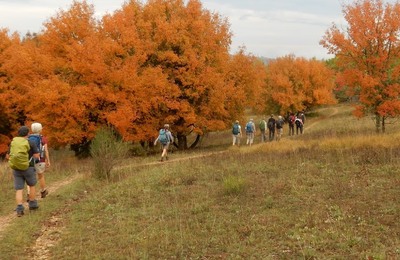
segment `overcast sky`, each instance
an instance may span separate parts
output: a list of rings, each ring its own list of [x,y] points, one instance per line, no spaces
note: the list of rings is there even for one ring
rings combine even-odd
[[[234,34],[230,52],[235,53],[239,46],[245,46],[248,53],[269,58],[274,58],[292,54],[298,57],[325,59],[332,57],[327,52],[319,43],[326,30],[331,26],[333,22],[339,25],[345,25],[342,12],[342,3],[348,3],[348,0],[219,0],[202,0],[203,8],[216,12],[230,21],[232,34]],[[12,32],[17,31],[24,35],[27,31],[38,32],[43,28],[42,24],[61,9],[68,10],[73,0],[0,0],[0,28],[7,28]],[[111,13],[122,6],[125,0],[88,0],[87,2],[94,5],[96,13],[99,18],[106,13]]]

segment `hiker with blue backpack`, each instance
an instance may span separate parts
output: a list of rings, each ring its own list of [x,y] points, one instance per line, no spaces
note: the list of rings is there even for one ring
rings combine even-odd
[[[35,168],[39,182],[41,198],[45,198],[48,194],[48,191],[46,185],[44,174],[45,170],[50,166],[50,160],[48,148],[48,142],[46,137],[41,134],[43,127],[41,123],[35,122],[31,124],[31,128],[32,134],[28,135],[28,139],[34,142],[39,149],[40,157],[39,162],[35,164]],[[29,199],[30,190],[28,186],[27,191],[27,195]]]
[[[170,131],[169,130],[169,124],[165,124],[164,127],[165,128],[160,129],[159,134],[157,138],[154,143],[155,146],[159,140],[160,143],[162,148],[162,152],[160,161],[162,162],[164,159],[168,160],[168,150],[170,143],[172,143],[174,140],[172,135]]]
[[[241,126],[240,125],[238,120],[237,119],[233,125],[232,130],[233,141],[233,145],[234,147],[236,143],[238,147],[239,145],[240,147],[240,139],[242,136]]]
[[[10,145],[8,153],[6,154],[6,158],[10,167],[13,171],[14,181],[14,187],[16,191],[16,195],[15,197],[17,205],[16,212],[18,217],[24,216],[23,195],[23,191],[25,183],[29,186],[31,191],[28,203],[29,210],[35,210],[39,208],[36,198],[35,186],[37,182],[35,170],[34,166],[37,161],[39,161],[39,150],[34,142],[28,139],[29,129],[27,126],[21,126],[18,131],[18,136],[14,137]]]
[[[251,120],[246,124],[246,133],[247,139],[246,144],[251,146],[253,144],[254,138],[256,131],[255,125],[253,121],[253,119],[249,119]]]

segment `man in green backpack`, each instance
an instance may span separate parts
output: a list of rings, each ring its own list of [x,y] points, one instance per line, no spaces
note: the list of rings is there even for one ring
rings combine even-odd
[[[36,198],[35,200],[36,193],[35,186],[37,182],[35,168],[34,168],[36,161],[39,161],[40,155],[39,150],[34,142],[28,140],[29,128],[25,126],[21,126],[18,131],[18,136],[14,137],[10,145],[9,151],[5,158],[8,159],[9,166],[12,168],[14,177],[14,187],[16,191],[16,197],[17,206],[16,211],[18,217],[24,215],[23,196],[23,191],[25,183],[30,187],[30,195],[28,204],[30,210],[35,210],[39,207]]]

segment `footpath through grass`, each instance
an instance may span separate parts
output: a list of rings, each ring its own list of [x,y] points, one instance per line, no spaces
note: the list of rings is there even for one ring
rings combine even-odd
[[[180,160],[176,156],[171,156],[176,162],[133,168],[122,168],[113,173],[119,176],[119,181],[107,184],[86,179],[72,190],[84,189],[88,191],[63,214],[65,229],[59,236],[59,241],[50,251],[51,259],[297,259],[400,259],[400,167],[400,136],[394,126],[384,135],[375,135],[372,123],[368,119],[355,120],[350,117],[350,110],[346,107],[339,107],[339,112],[332,118],[323,120],[306,130],[304,135],[286,138],[279,142],[260,144],[251,147],[229,148],[227,152],[209,157]],[[320,110],[315,117],[310,117],[307,123],[311,125],[318,117],[330,114],[332,109]],[[7,250],[10,259],[20,256],[20,251]],[[10,237],[15,236],[10,229],[5,241],[10,241]],[[75,194],[70,190],[59,195],[65,200],[68,192]],[[0,252],[6,249],[2,240]],[[23,225],[17,225],[22,231],[27,228]],[[225,138],[230,142],[230,136],[227,131]],[[40,220],[34,219],[32,223],[39,224]]]

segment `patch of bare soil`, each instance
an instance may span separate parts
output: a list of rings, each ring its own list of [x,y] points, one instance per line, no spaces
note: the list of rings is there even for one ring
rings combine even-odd
[[[13,212],[5,216],[0,217],[0,239],[2,236],[4,231],[12,222],[17,217],[15,212]],[[49,193],[50,195],[55,192],[60,188],[71,183],[80,177],[80,175],[77,175],[69,179],[63,181],[57,182],[48,187]],[[38,198],[39,203],[42,200],[39,195]],[[25,208],[28,208],[28,204],[26,202]]]

